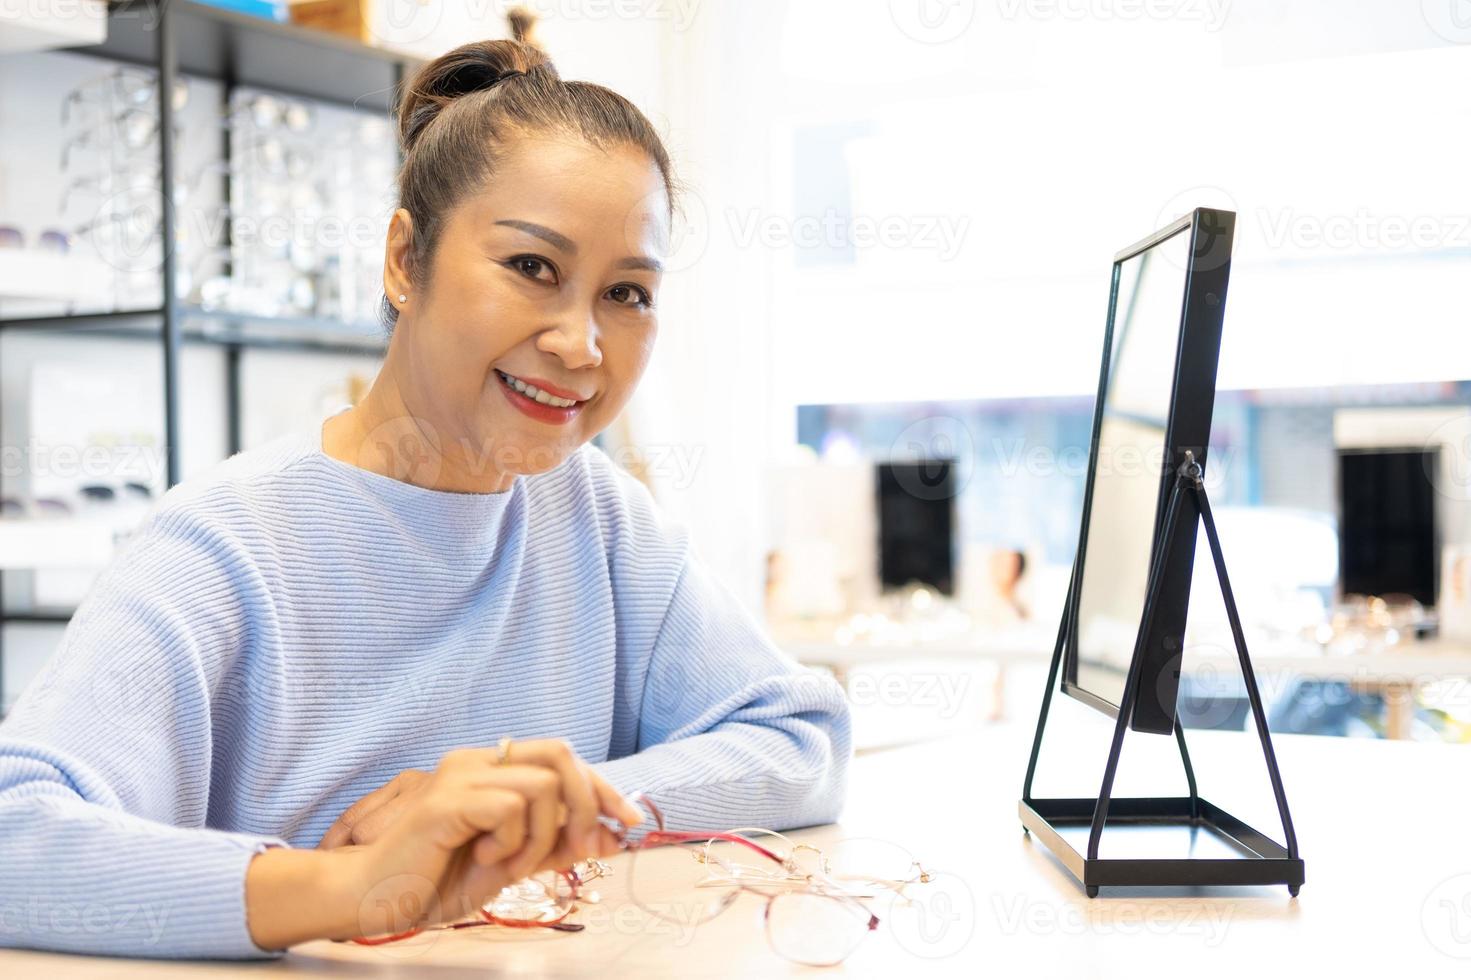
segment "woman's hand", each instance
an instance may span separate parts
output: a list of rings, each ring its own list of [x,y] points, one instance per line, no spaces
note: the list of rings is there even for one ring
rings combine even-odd
[[[277,847],[255,856],[246,874],[248,921],[252,937],[261,948],[276,949],[310,939],[400,932],[469,915],[506,886],[538,870],[565,867],[584,857],[613,853],[618,843],[596,820],[600,813],[632,826],[641,821],[639,812],[576,759],[564,742],[515,742],[507,764],[498,764],[496,749],[459,749],[446,754],[434,772],[405,779],[391,795],[385,786],[348,826],[347,837],[371,814],[392,803],[391,814],[367,825],[363,841],[307,851]]]
[[[556,812],[560,830],[556,847],[538,867],[565,868],[584,858],[606,856],[615,852],[618,844],[611,833],[599,823],[598,816],[609,816],[630,827],[641,821],[642,814],[578,756],[565,741],[558,740],[532,740],[512,743],[508,756],[508,766],[538,765],[554,771],[559,780],[560,804]],[[333,823],[316,847],[330,850],[346,845],[370,844],[380,838],[400,817],[433,777],[432,773],[410,768],[355,802]]]

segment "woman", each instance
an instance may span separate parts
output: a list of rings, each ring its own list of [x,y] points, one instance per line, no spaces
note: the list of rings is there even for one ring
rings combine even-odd
[[[78,608],[58,652],[0,728],[0,899],[6,944],[144,956],[266,957],[309,938],[341,938],[461,917],[525,874],[616,849],[599,817],[639,821],[625,794],[646,790],[675,825],[792,827],[834,820],[843,795],[850,743],[845,700],[835,684],[796,667],[695,559],[682,528],[662,519],[647,491],[589,442],[629,401],[655,342],[660,246],[668,238],[673,189],[667,154],[642,113],[606,88],[562,80],[539,50],[515,40],[469,44],[424,66],[398,107],[404,158],[384,269],[390,341],[383,367],[364,400],[312,430],[236,456],[170,492]]]

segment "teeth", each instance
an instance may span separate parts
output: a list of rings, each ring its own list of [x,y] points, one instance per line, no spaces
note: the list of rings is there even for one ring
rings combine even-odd
[[[576,400],[555,397],[503,372],[497,371],[497,373],[506,384],[514,390],[540,403],[554,407],[570,407],[577,404]]]

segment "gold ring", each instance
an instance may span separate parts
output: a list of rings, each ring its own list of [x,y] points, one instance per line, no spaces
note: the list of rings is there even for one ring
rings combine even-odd
[[[509,760],[509,756],[512,743],[512,738],[509,736],[503,736],[498,743],[496,765],[505,765]]]

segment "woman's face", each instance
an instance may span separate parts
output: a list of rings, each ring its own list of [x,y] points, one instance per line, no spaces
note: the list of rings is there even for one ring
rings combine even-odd
[[[495,483],[499,474],[532,474],[553,468],[613,421],[632,395],[651,355],[657,329],[659,261],[668,240],[668,197],[657,165],[634,147],[605,152],[573,139],[521,138],[510,147],[486,187],[466,197],[445,220],[427,279],[420,289],[394,288],[394,233],[390,231],[390,295],[408,292],[391,345],[401,346],[395,371],[406,409],[429,423],[445,465],[465,469],[463,476]],[[535,385],[545,394],[529,397],[523,386]]]

